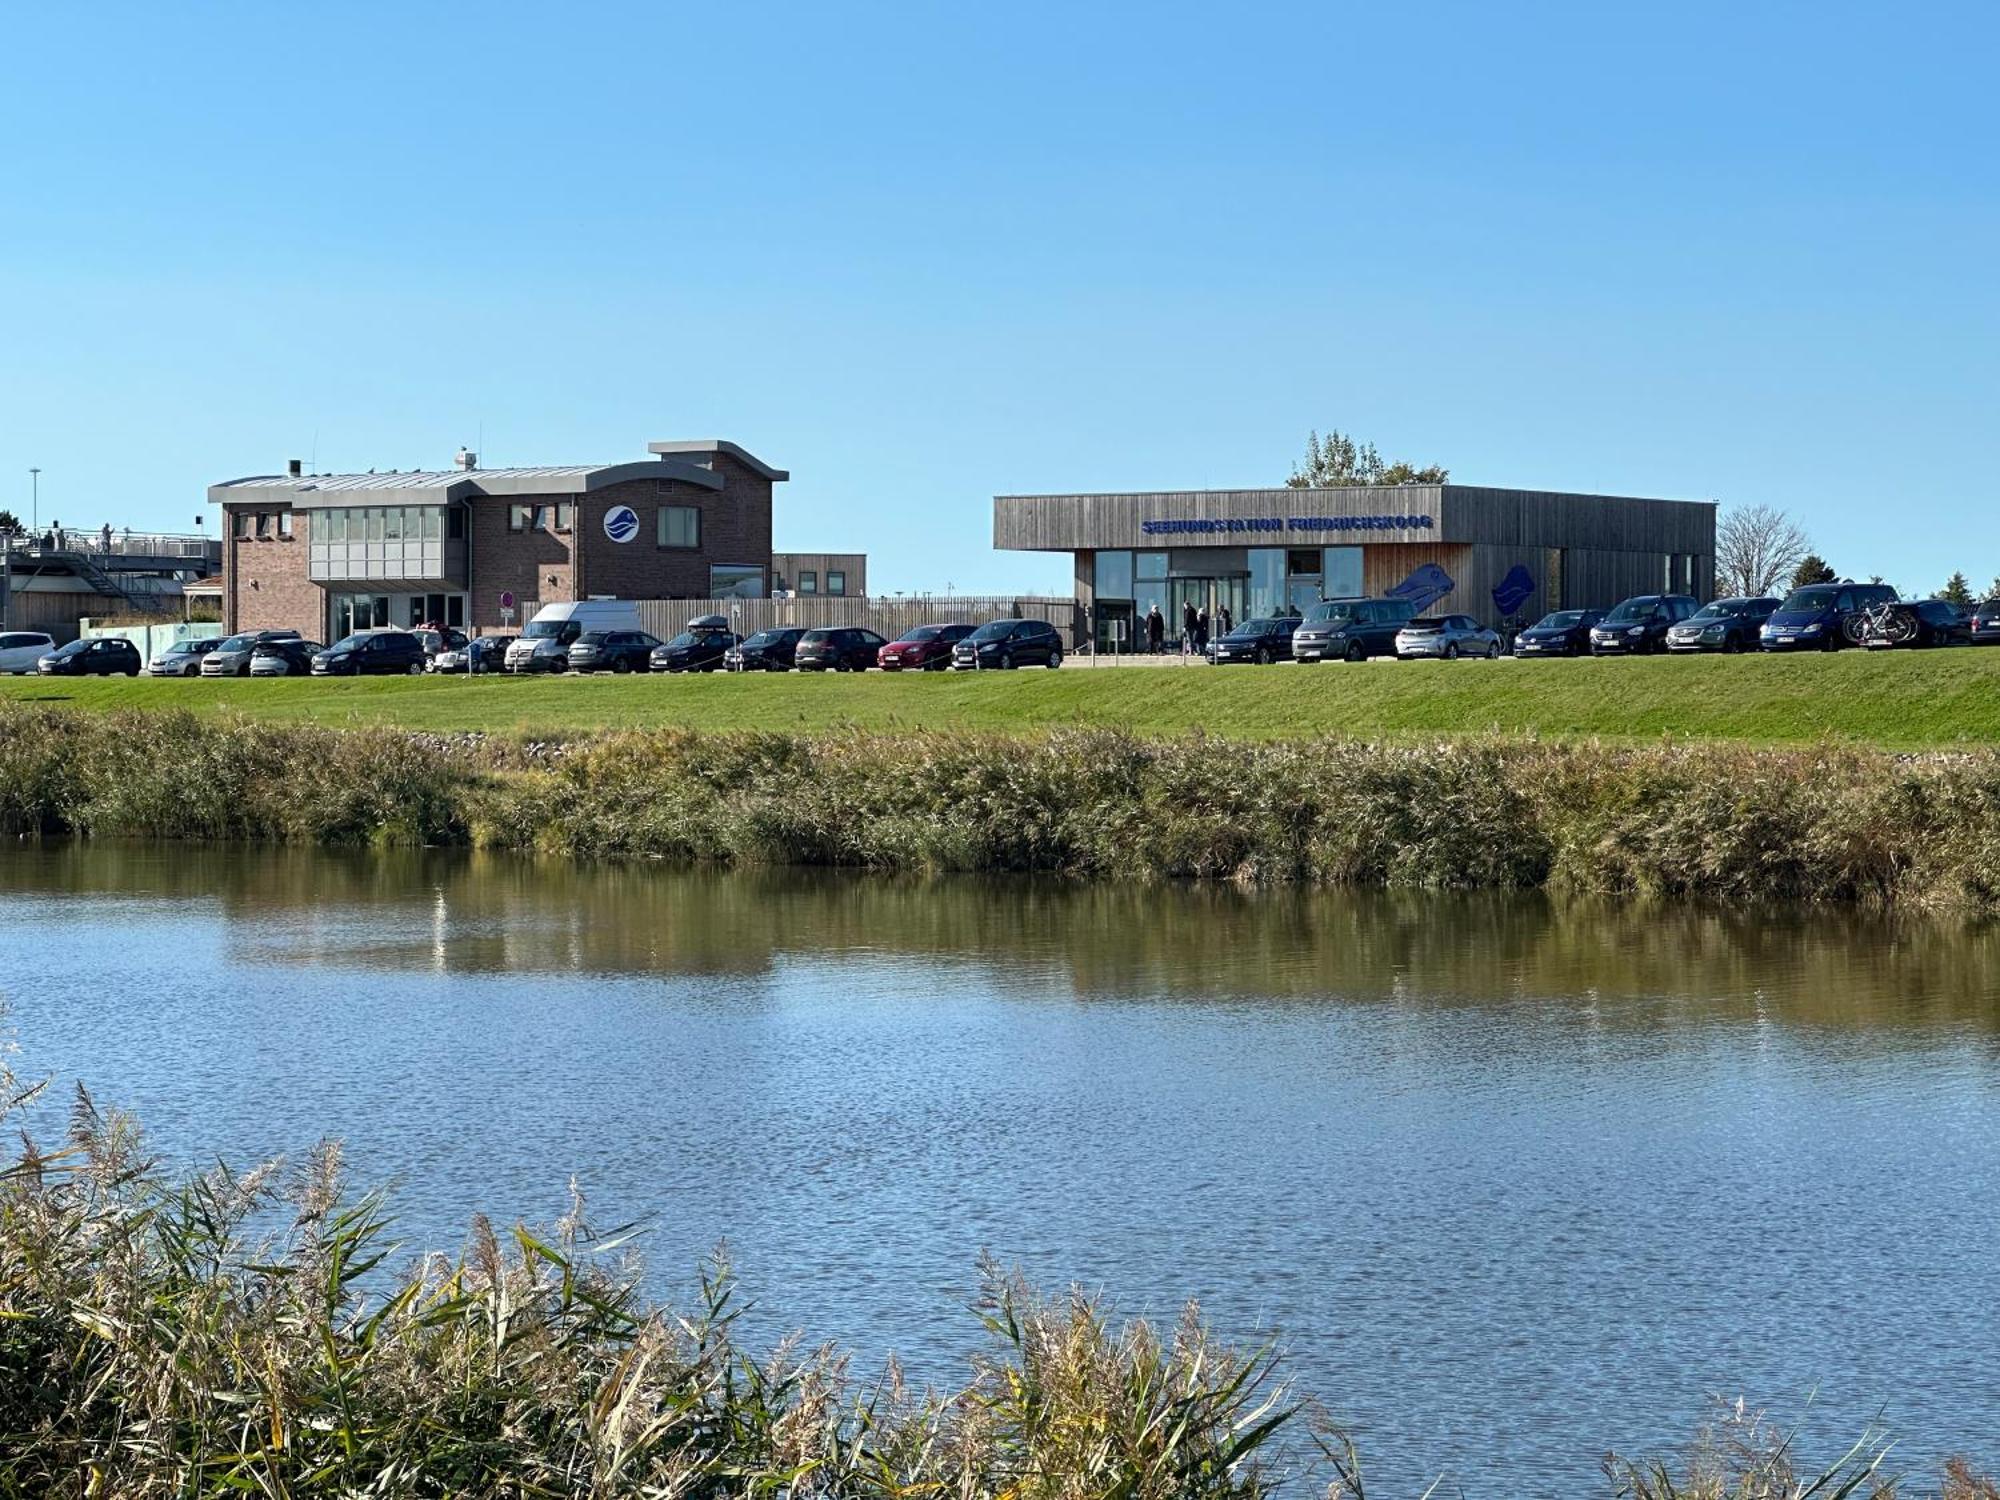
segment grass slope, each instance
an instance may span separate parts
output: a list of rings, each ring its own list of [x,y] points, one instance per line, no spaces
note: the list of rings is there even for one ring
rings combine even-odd
[[[705,730],[810,732],[835,728],[1018,731],[1094,725],[1141,734],[1208,733],[1232,738],[1273,739],[1333,733],[1387,737],[1503,733],[1646,740],[1664,735],[1757,743],[1844,742],[1911,748],[2000,743],[2000,650],[1601,661],[1329,664],[1313,667],[1074,670],[961,675],[763,676],[204,681],[0,679],[0,697],[94,709],[186,707],[234,711],[273,721],[531,735],[677,725]]]

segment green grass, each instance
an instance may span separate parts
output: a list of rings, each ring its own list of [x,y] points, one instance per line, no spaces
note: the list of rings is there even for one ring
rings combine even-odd
[[[1190,732],[1263,740],[1335,734],[1398,738],[1492,733],[1644,740],[1665,736],[1775,744],[1824,740],[1909,749],[2000,742],[2000,651],[1590,661],[1325,664],[1313,667],[1161,668],[909,676],[765,676],[202,681],[0,679],[0,698],[98,709],[185,707],[234,711],[270,721],[529,735],[682,726],[710,731],[938,730],[1027,731],[1086,726],[1150,735]]]

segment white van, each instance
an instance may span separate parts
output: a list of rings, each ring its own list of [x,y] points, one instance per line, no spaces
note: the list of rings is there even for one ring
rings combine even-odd
[[[48,634],[36,632],[0,633],[0,672],[22,675],[35,674],[41,657],[54,651],[54,642]]]
[[[622,630],[639,631],[641,627],[636,603],[628,600],[590,599],[580,602],[546,604],[523,628],[520,637],[507,648],[504,664],[509,673],[567,670],[569,646],[585,631]]]

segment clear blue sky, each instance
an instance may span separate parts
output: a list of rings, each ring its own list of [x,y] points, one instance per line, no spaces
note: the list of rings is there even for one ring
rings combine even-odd
[[[1931,588],[1953,568],[1999,574],[2000,154],[1993,104],[2000,10],[1986,5],[1516,5],[436,5],[16,7],[8,18],[0,145],[0,504],[26,512],[29,465],[41,465],[44,523],[188,526],[209,482],[315,457],[320,468],[439,467],[465,442],[494,464],[629,459],[658,437],[728,436],[795,474],[780,496],[778,546],[869,550],[877,588],[1066,588],[1066,560],[990,550],[994,492],[1279,483],[1313,427],[1336,426],[1466,481],[1782,504],[1841,571]]]

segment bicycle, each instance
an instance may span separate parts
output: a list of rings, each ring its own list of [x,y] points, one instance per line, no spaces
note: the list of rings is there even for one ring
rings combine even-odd
[[[1906,645],[1917,636],[1920,626],[1915,610],[1909,605],[1896,601],[1887,601],[1848,615],[1842,625],[1843,634],[1850,643],[1860,645],[1871,639],[1878,639],[1890,645]]]

